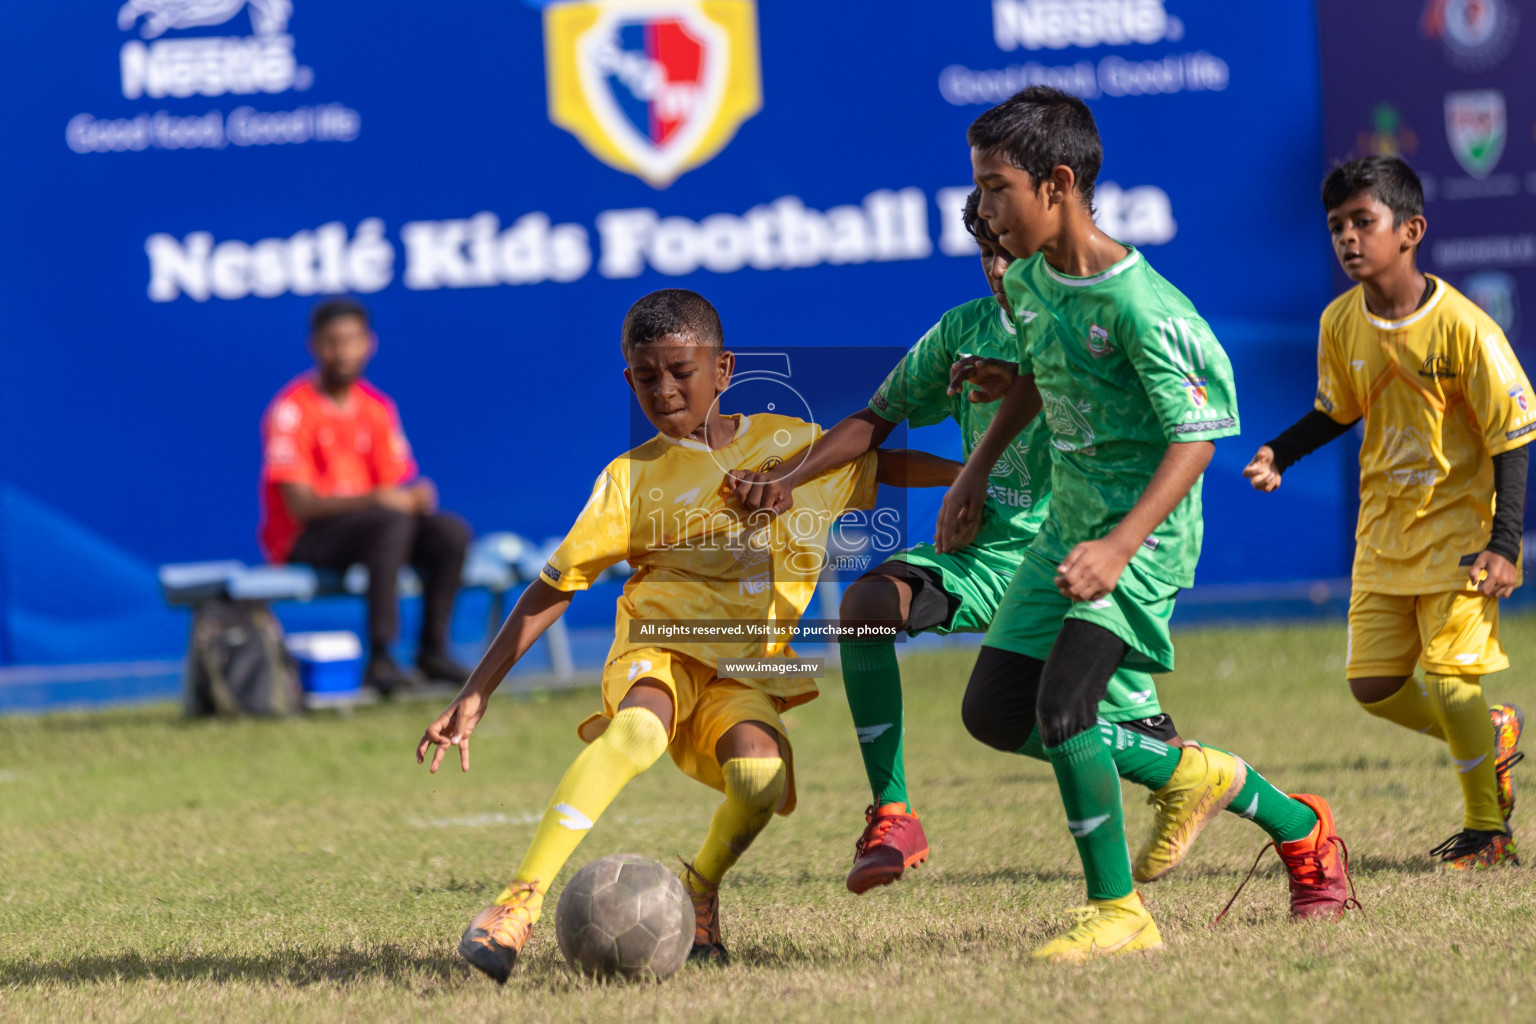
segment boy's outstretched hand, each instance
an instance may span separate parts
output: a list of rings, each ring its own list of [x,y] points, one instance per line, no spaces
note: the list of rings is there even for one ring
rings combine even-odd
[[[426,730],[416,749],[417,764],[423,763],[429,746],[437,745],[428,771],[436,773],[450,746],[457,746],[460,752],[461,770],[466,773],[470,768],[469,749],[469,738],[484,713],[489,699],[488,695],[466,688]]]
[[[1469,569],[1469,577],[1479,592],[1486,596],[1502,599],[1511,596],[1521,583],[1519,568],[1506,558],[1492,551],[1486,550],[1480,553]]]
[[[967,397],[969,401],[976,404],[998,402],[1009,391],[1018,373],[1018,364],[1007,360],[980,357],[972,355],[962,355],[951,367],[948,395],[959,394],[963,383],[968,381],[974,386]]]
[[[1243,474],[1256,490],[1267,493],[1275,490],[1281,486],[1282,475],[1274,469],[1274,452],[1268,445],[1261,446],[1251,461],[1244,469]]]

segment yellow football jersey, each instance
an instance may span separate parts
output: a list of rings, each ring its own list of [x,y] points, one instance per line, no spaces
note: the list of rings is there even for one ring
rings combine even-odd
[[[780,517],[747,513],[728,495],[728,471],[769,469],[820,436],[820,426],[791,417],[762,413],[737,416],[737,431],[732,443],[716,451],[693,439],[675,440],[661,434],[612,461],[598,478],[585,508],[542,572],[547,584],[564,591],[584,590],[602,570],[624,559],[635,569],[618,603],[615,640],[608,657],[611,662],[633,648],[671,648],[714,666],[720,658],[754,658],[789,654],[787,644],[767,630],[767,624],[794,624],[808,607],[824,564],[827,536],[833,522],[847,510],[873,508],[876,495],[876,454],[872,452],[802,484],[794,491],[795,507]],[[686,619],[741,627],[707,641],[679,641],[653,630]],[[816,692],[813,680],[803,678],[739,680],[776,696],[788,698]],[[631,622],[652,627],[653,633],[631,635]]]
[[[1403,319],[1386,322],[1367,311],[1362,287],[1356,286],[1329,304],[1322,317],[1318,352],[1319,384],[1315,407],[1343,424],[1365,417],[1360,459],[1360,509],[1353,577],[1358,590],[1388,594],[1425,594],[1469,587],[1467,568],[1488,543],[1494,506],[1492,456],[1528,443],[1536,433],[1531,386],[1498,325],[1481,309],[1442,280],[1432,277],[1434,291],[1426,304]]]

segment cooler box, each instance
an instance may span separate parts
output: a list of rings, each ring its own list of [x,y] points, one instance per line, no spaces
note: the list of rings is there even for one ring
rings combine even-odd
[[[363,670],[362,646],[358,635],[349,631],[293,633],[286,638],[286,646],[298,665],[302,688],[307,694],[326,695],[353,694],[361,689]]]

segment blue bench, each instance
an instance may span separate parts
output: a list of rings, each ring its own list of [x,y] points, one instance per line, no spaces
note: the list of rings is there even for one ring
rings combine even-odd
[[[365,595],[368,584],[368,569],[356,564],[343,573],[300,565],[248,565],[235,559],[162,565],[158,574],[164,598],[172,606],[196,607],[211,600],[256,601],[266,603],[282,601],[306,602],[322,596]],[[555,541],[541,548],[514,533],[493,533],[475,540],[468,551],[461,577],[462,587],[487,589],[492,596],[487,635],[493,635],[507,615],[507,593],[536,579]],[[558,682],[569,682],[575,674],[568,631],[564,620],[557,620],[544,634],[552,674]],[[409,567],[400,573],[400,596],[420,595],[421,582]]]

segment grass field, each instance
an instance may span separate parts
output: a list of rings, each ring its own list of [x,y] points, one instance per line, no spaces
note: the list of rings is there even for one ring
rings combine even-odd
[[[1425,851],[1460,827],[1459,791],[1444,748],[1361,714],[1342,685],[1343,627],[1181,632],[1178,671],[1161,688],[1184,734],[1234,748],[1280,786],[1329,796],[1352,854],[1363,912],[1339,924],[1289,924],[1284,879],[1272,855],[1219,930],[1206,929],[1264,841],[1252,824],[1224,815],[1175,875],[1144,890],[1168,946],[1161,954],[1076,967],[1031,965],[1028,950],[1068,923],[1064,910],[1082,902],[1082,880],[1047,766],[980,748],[957,722],[968,654],[919,654],[907,662],[909,776],[933,846],[932,861],[895,886],[854,898],[842,886],[867,794],[839,681],[827,679],[822,700],[793,711],[801,809],[773,824],[723,886],[724,934],[737,962],[724,970],[687,969],[663,984],[597,987],[566,972],[546,916],[512,982],[500,990],[462,964],[452,950],[462,927],[508,878],[558,777],[579,748],[572,728],[597,705],[594,691],[495,704],[478,734],[472,774],[416,768],[410,750],[436,706],[389,706],[292,722],[181,723],[169,707],[0,721],[0,1020],[416,1021],[1027,1019],[1149,1021],[1536,1019],[1536,873],[1528,868],[1473,878],[1437,875]],[[604,853],[635,850],[664,860],[695,850],[717,798],[663,761],[624,792],[578,852],[573,867]],[[1490,694],[1535,708],[1536,618],[1505,623],[1515,670],[1489,678]],[[1139,790],[1125,790],[1133,845],[1149,821]]]

